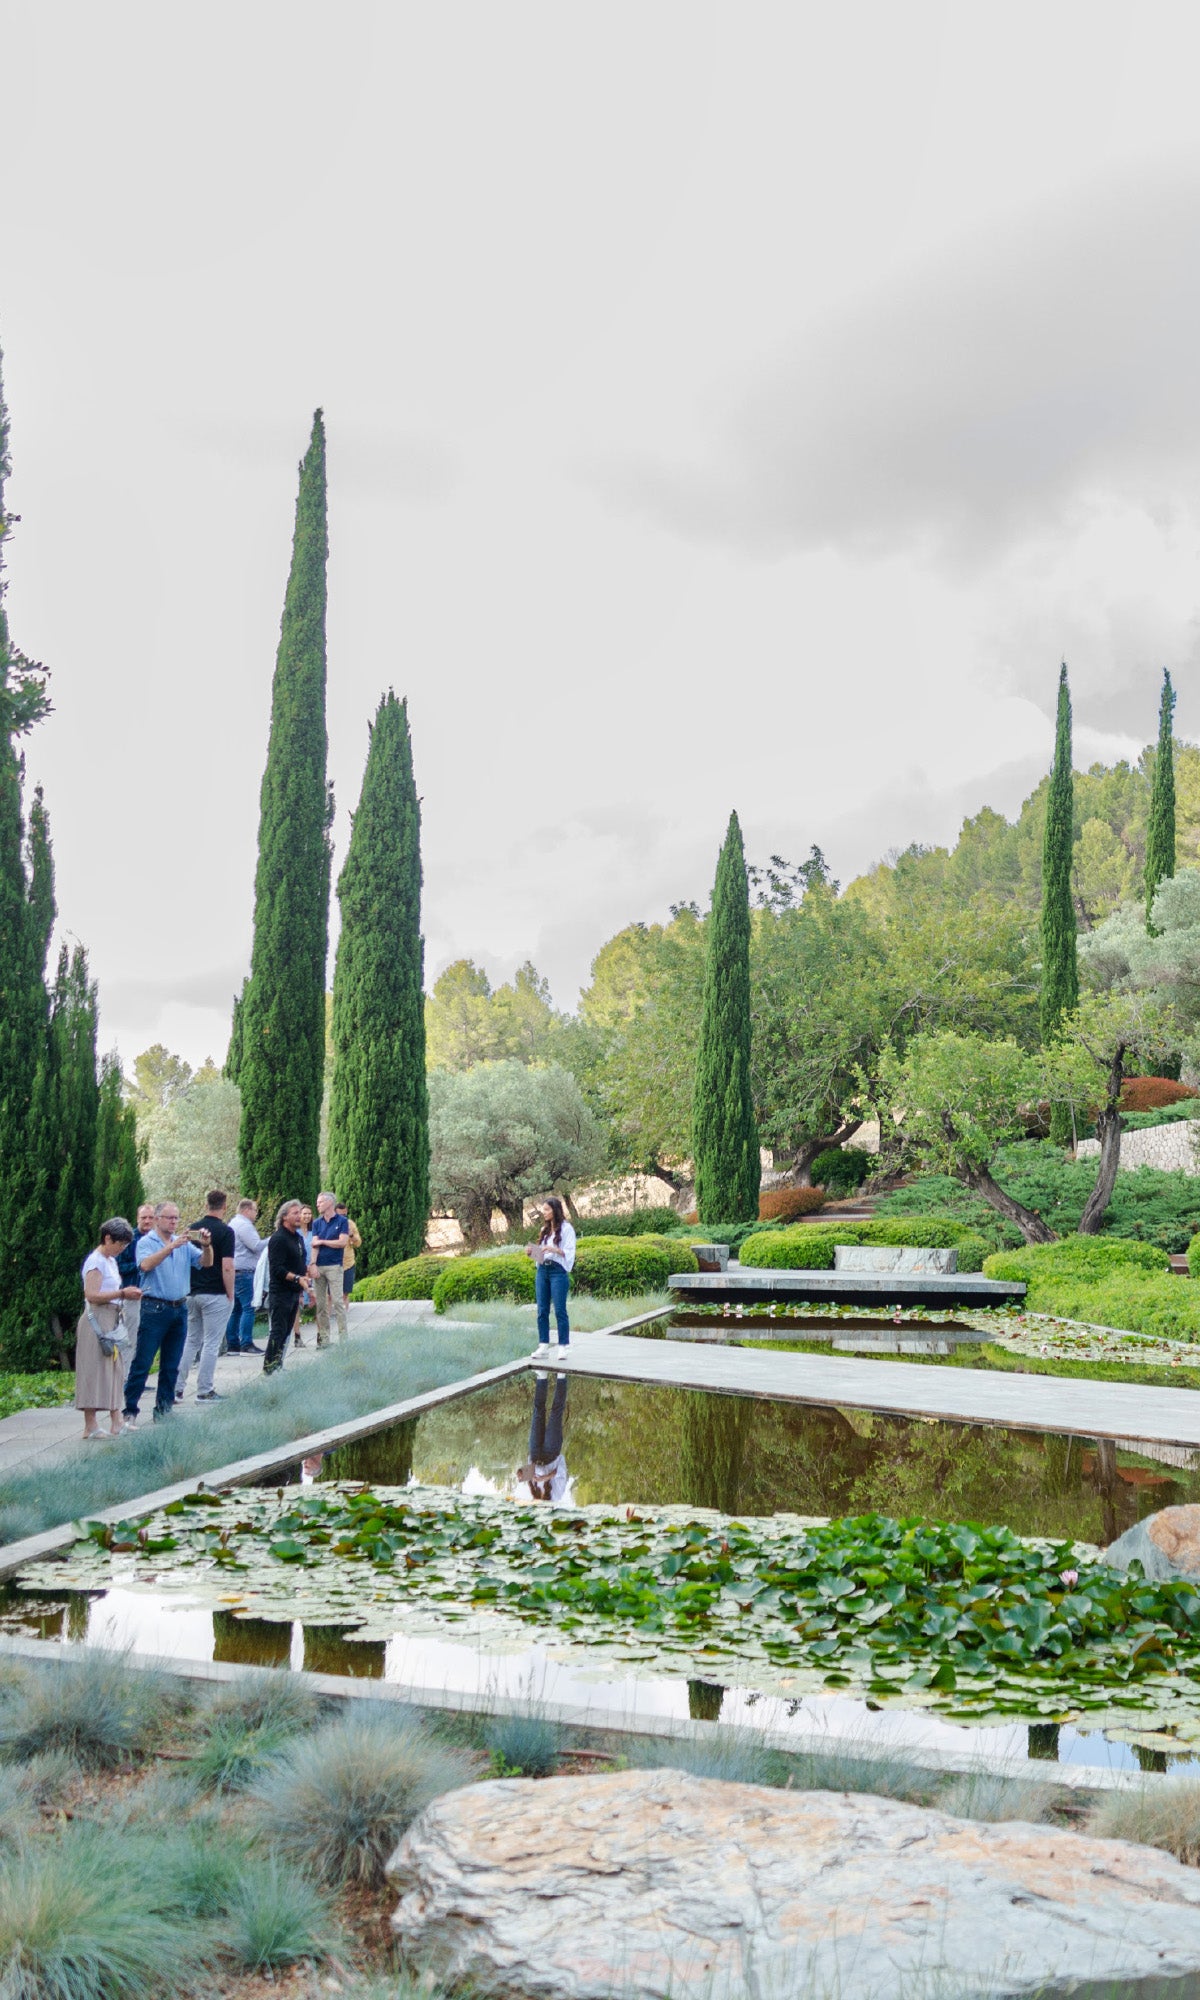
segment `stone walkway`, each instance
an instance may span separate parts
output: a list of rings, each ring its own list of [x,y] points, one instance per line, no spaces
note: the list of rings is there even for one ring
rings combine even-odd
[[[1200,1448],[1200,1395],[1196,1391],[1032,1375],[1003,1375],[983,1371],[848,1357],[786,1353],[597,1334],[572,1335],[569,1364],[572,1372],[802,1402],[964,1422]],[[552,1346],[549,1365],[558,1358]]]
[[[0,1421],[0,1478],[32,1462],[49,1458],[81,1442],[83,1416],[72,1406],[19,1411]],[[373,1332],[400,1322],[418,1322],[432,1315],[432,1302],[351,1302],[348,1308],[348,1323],[353,1335]],[[225,1355],[217,1363],[216,1385],[219,1393],[227,1396],[262,1374],[262,1356]],[[315,1324],[306,1320],[303,1327],[304,1347],[298,1351],[288,1348],[287,1367],[310,1366],[317,1356]],[[182,1406],[194,1406],[197,1372],[193,1367]],[[149,1385],[141,1400],[142,1416],[147,1417],[153,1405],[153,1387]]]

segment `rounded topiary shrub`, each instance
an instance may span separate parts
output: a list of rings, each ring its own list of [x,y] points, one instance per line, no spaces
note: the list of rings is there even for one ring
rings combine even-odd
[[[824,1187],[829,1195],[848,1193],[861,1186],[869,1171],[870,1156],[860,1148],[830,1148],[820,1153],[813,1161],[810,1169],[814,1182]]]
[[[404,1261],[355,1284],[355,1300],[411,1300],[432,1298],[437,1278],[447,1269],[450,1259],[430,1254],[424,1254]]]
[[[1169,1254],[1157,1246],[1136,1240],[1103,1236],[1083,1236],[1076,1234],[1051,1244],[1026,1246],[1022,1249],[997,1252],[984,1260],[985,1276],[1026,1282],[1035,1277],[1097,1282],[1114,1277],[1140,1273],[1156,1274],[1170,1270]]]
[[[502,1299],[523,1303],[532,1302],[534,1298],[534,1263],[522,1253],[505,1253],[498,1255],[467,1256],[454,1259],[445,1265],[437,1279],[432,1294],[436,1311],[442,1313],[457,1304]]]
[[[935,1216],[908,1216],[853,1223],[824,1222],[771,1232],[763,1230],[747,1238],[740,1250],[741,1265],[758,1268],[821,1270],[833,1269],[835,1248],[868,1245],[925,1248],[959,1248],[959,1268],[967,1272],[980,1269],[986,1247],[985,1240],[966,1224]]]
[[[817,1212],[825,1205],[827,1194],[823,1186],[807,1187],[781,1187],[762,1191],[759,1197],[759,1219],[786,1222],[807,1214]]]
[[[1127,1077],[1121,1086],[1120,1109],[1131,1112],[1143,1112],[1195,1098],[1199,1094],[1196,1090],[1173,1079],[1155,1076]]]
[[[579,1240],[572,1278],[572,1289],[598,1297],[619,1297],[664,1290],[671,1275],[699,1269],[694,1254],[685,1244],[647,1236],[624,1238],[592,1238]]]

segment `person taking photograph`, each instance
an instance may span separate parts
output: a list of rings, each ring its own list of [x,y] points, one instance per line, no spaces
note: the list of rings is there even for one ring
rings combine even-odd
[[[123,1309],[141,1299],[140,1287],[123,1282],[117,1261],[133,1240],[133,1229],[123,1217],[113,1217],[101,1225],[98,1244],[81,1265],[85,1305],[76,1330],[75,1365],[75,1407],[84,1413],[84,1440],[119,1436],[122,1429],[122,1402],[125,1372],[125,1348],[119,1342]],[[101,1409],[109,1412],[109,1431],[100,1430],[98,1419]]]
[[[535,1294],[537,1309],[538,1346],[533,1350],[533,1359],[545,1359],[549,1349],[549,1324],[551,1305],[554,1310],[559,1351],[569,1346],[570,1335],[567,1303],[570,1279],[576,1252],[576,1232],[565,1216],[562,1201],[552,1195],[542,1206],[543,1223],[537,1243],[527,1246],[527,1253],[535,1260]]]

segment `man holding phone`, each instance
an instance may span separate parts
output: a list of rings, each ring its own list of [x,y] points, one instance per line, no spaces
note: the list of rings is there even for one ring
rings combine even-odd
[[[214,1254],[209,1230],[179,1231],[179,1207],[173,1202],[162,1202],[156,1207],[154,1228],[139,1238],[136,1251],[143,1302],[135,1352],[125,1383],[124,1425],[136,1427],[139,1400],[157,1356],[159,1364],[154,1416],[156,1422],[173,1412],[176,1381],[187,1332],[187,1310],[192,1268],[211,1266]]]

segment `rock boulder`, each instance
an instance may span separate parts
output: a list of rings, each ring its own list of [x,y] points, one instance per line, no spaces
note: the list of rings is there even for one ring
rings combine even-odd
[[[1156,1581],[1179,1579],[1200,1580],[1200,1505],[1191,1504],[1162,1509],[1130,1528],[1106,1550],[1105,1560],[1124,1570],[1134,1558],[1141,1561],[1146,1578]]]
[[[659,1769],[593,1777],[487,1782],[440,1797],[407,1832],[388,1869],[402,1896],[393,1923],[405,1953],[449,1979],[512,2000],[725,2000],[837,1993],[840,2000],[884,2000],[934,1989],[955,1998],[1066,1994],[1109,2000],[1189,2000],[1200,1988],[1200,1874],[1155,1850],[1017,1823],[981,1824],[874,1796],[779,1791]]]

